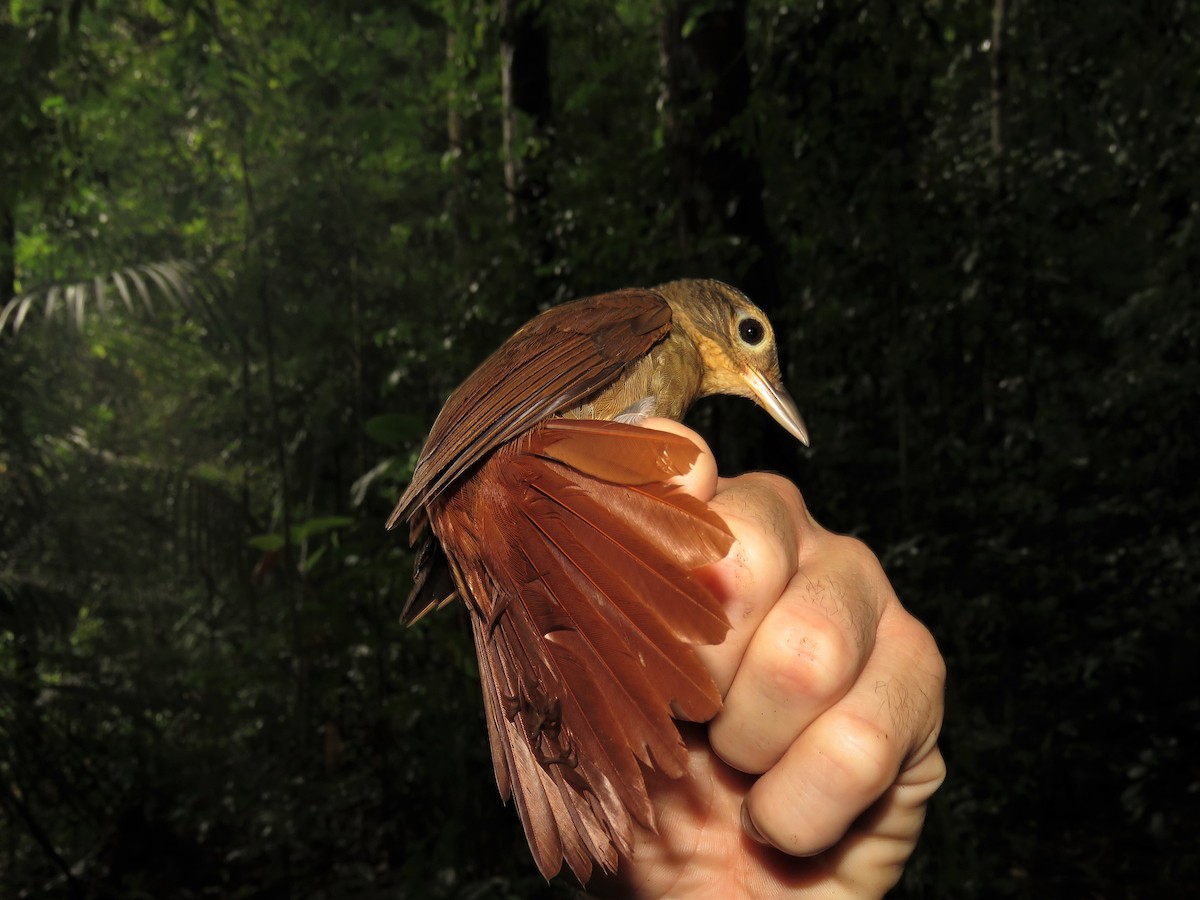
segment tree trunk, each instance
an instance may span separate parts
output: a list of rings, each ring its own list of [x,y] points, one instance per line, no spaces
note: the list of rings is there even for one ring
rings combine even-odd
[[[553,136],[551,85],[549,67],[549,35],[542,17],[541,4],[530,0],[501,0],[502,125],[505,184],[509,200],[510,217],[523,256],[530,262],[539,283],[548,282],[549,268],[555,254],[546,202],[550,192],[550,161]]]
[[[1007,94],[1007,74],[1005,36],[1007,25],[1007,9],[1006,0],[994,0],[992,14],[992,26],[990,52],[990,134],[995,178],[1000,195],[1004,196],[1005,186],[1003,163],[1006,145],[1006,127],[1005,106]]]
[[[0,332],[0,396],[0,450],[6,449],[16,462],[9,474],[13,486],[30,497],[39,495],[36,476],[31,475],[37,465],[25,430],[23,403],[27,390],[25,385],[26,365],[25,354],[15,351],[11,346],[15,341],[11,318],[5,329]],[[16,296],[16,221],[12,207],[5,205],[0,208],[0,310]]]
[[[750,105],[752,82],[746,46],[746,0],[723,0],[708,7],[696,0],[671,0],[665,5],[661,38],[664,84],[663,121],[665,138],[679,193],[680,242],[684,261],[693,267],[702,259],[711,266],[712,255],[704,245],[705,237],[733,238],[737,257],[717,262],[724,271],[708,273],[733,281],[769,313],[781,305],[776,256],[764,206],[764,179],[759,162],[749,148],[742,123]]]
[[[448,147],[453,172],[461,179],[465,174],[465,163],[467,155],[473,148],[473,142],[468,135],[467,120],[463,113],[458,83],[453,81],[447,91],[447,117],[446,122]],[[447,67],[452,71],[458,68],[463,40],[455,26],[451,24],[447,26],[445,47]]]
[[[768,313],[778,313],[782,307],[774,245],[764,205],[764,177],[758,160],[750,148],[745,123],[751,100],[752,81],[746,46],[746,0],[720,0],[709,5],[698,0],[670,0],[665,5],[661,35],[663,83],[663,127],[669,160],[678,187],[681,260],[689,276],[722,278],[737,286]],[[797,456],[796,441],[780,428],[770,426],[761,411],[717,398],[705,404],[706,428],[722,463],[733,468],[768,467],[787,475],[794,473]],[[786,329],[780,329],[780,361],[786,374]],[[719,248],[732,248],[723,252],[713,252],[714,240]]]
[[[477,48],[473,46],[471,35],[475,21],[476,5],[468,2],[460,18],[450,18],[445,23],[446,67],[451,76],[446,96],[446,136],[451,180],[446,200],[452,231],[451,257],[456,273],[472,272],[476,241],[472,240],[470,225],[480,200],[480,170],[474,162],[481,157],[480,151],[483,141],[480,117],[471,104],[472,90],[478,79]]]
[[[15,270],[15,252],[16,238],[15,217],[11,208],[6,204],[0,210],[0,309],[15,296],[16,275]]]

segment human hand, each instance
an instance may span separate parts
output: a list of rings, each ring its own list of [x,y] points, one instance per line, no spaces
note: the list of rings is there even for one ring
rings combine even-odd
[[[859,541],[826,531],[812,519],[796,486],[781,478],[759,473],[718,480],[713,456],[699,436],[674,421],[654,419],[647,425],[684,434],[704,448],[700,461],[681,482],[685,490],[710,503],[728,524],[737,540],[727,559],[699,573],[724,601],[732,626],[722,645],[696,648],[724,697],[724,707],[707,726],[682,726],[689,753],[689,776],[675,780],[647,773],[659,831],[638,833],[633,857],[622,860],[616,879],[590,884],[591,890],[641,898],[880,897],[897,882],[921,832],[927,802],[946,776],[937,743],[943,712],[944,663],[928,630],[902,608],[875,556]]]

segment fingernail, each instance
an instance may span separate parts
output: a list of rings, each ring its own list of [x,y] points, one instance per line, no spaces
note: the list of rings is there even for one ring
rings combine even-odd
[[[741,814],[743,828],[748,836],[757,843],[764,846],[771,846],[767,840],[756,827],[751,818],[745,803],[743,803]]]

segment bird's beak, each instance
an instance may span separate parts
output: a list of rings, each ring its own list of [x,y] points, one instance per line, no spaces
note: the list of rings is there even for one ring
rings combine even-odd
[[[769,412],[774,419],[805,446],[809,445],[808,432],[794,401],[782,385],[772,384],[759,370],[750,367],[743,374],[746,383],[761,406]]]

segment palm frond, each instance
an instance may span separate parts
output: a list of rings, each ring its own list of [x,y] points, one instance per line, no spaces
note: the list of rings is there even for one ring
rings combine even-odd
[[[219,319],[209,299],[209,287],[198,266],[193,262],[177,259],[136,264],[77,281],[49,283],[24,292],[11,299],[0,308],[0,334],[8,327],[16,335],[40,306],[43,321],[62,318],[79,330],[83,328],[89,315],[106,315],[115,307],[114,296],[128,314],[152,316],[164,306],[177,309],[210,325],[218,324]]]

